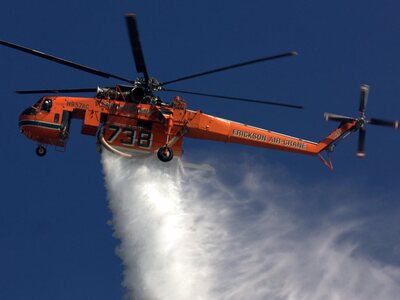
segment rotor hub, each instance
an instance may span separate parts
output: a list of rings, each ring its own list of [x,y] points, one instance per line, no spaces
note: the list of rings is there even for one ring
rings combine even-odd
[[[133,88],[141,88],[147,92],[147,94],[157,91],[163,90],[162,89],[161,84],[157,79],[153,77],[149,77],[147,81],[146,78],[142,77],[138,77],[133,83]]]
[[[365,118],[365,116],[363,116],[357,119],[357,129],[364,128],[367,122]]]

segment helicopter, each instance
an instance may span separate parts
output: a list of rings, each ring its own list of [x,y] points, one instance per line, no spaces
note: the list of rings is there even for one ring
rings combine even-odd
[[[222,67],[162,82],[149,75],[144,58],[135,14],[127,14],[125,18],[136,71],[142,75],[134,80],[102,71],[16,44],[0,40],[1,45],[73,68],[105,78],[113,78],[127,83],[109,87],[66,89],[28,90],[15,91],[19,94],[47,94],[52,96],[43,96],[35,103],[23,111],[19,118],[20,132],[37,143],[36,154],[41,157],[45,155],[47,145],[65,148],[70,135],[70,125],[73,118],[82,120],[81,134],[97,137],[97,145],[99,150],[105,149],[126,158],[144,158],[155,155],[163,162],[170,162],[174,156],[181,156],[184,137],[239,144],[309,155],[318,156],[329,169],[334,169],[329,155],[338,142],[354,132],[359,132],[357,157],[365,157],[366,124],[399,128],[399,121],[391,121],[375,118],[367,119],[365,113],[369,90],[369,85],[362,84],[359,109],[359,117],[355,118],[325,112],[325,120],[340,122],[339,126],[319,142],[315,142],[252,126],[206,114],[199,110],[189,110],[183,97],[175,96],[171,103],[165,103],[156,93],[163,91],[219,98],[235,101],[279,106],[301,110],[302,106],[285,103],[210,94],[168,88],[165,86],[178,82],[253,64],[298,55],[295,51],[278,54]],[[95,97],[59,96],[63,94],[95,93]]]

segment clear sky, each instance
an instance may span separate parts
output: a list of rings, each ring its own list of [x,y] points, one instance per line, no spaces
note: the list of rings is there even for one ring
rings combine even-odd
[[[210,114],[299,137],[318,141],[338,124],[323,122],[323,112],[328,112],[357,116],[360,83],[368,83],[371,87],[367,112],[370,117],[400,119],[400,34],[399,2],[394,0],[334,1],[238,1],[163,1],[159,0],[137,1],[46,1],[15,0],[3,3],[0,38],[128,78],[136,76],[124,18],[127,12],[136,12],[147,67],[151,75],[163,81],[221,66],[293,50],[298,51],[299,56],[251,66],[176,84],[176,88],[202,92],[287,102],[306,106],[303,111],[220,101],[193,96],[184,96],[190,109],[199,109]],[[121,286],[122,268],[113,251],[117,243],[107,222],[110,218],[99,155],[95,149],[95,138],[80,135],[80,122],[73,123],[71,138],[64,154],[49,149],[46,157],[38,158],[34,152],[36,145],[19,134],[17,119],[22,110],[36,101],[39,96],[15,95],[13,91],[20,89],[73,88],[112,85],[119,82],[104,79],[6,48],[0,47],[0,90],[3,106],[0,112],[0,121],[3,137],[0,149],[2,200],[0,215],[0,299],[120,299],[123,293]],[[200,163],[211,156],[221,157],[232,170],[242,161],[248,159],[259,167],[270,168],[269,175],[283,174],[288,190],[293,185],[337,191],[346,185],[360,199],[371,197],[365,204],[358,203],[358,214],[371,216],[377,220],[400,217],[399,174],[400,131],[370,126],[367,133],[366,158],[362,161],[355,157],[357,136],[351,136],[338,147],[333,155],[335,171],[330,173],[316,158],[232,145],[185,139],[185,160]],[[400,266],[399,225],[395,222],[378,232],[370,249],[385,263]],[[382,229],[382,223],[376,223],[375,230]],[[175,94],[164,94],[165,101]]]

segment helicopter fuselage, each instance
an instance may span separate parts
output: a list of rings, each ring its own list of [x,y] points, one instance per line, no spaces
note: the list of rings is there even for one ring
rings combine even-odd
[[[353,128],[357,124],[347,123],[333,131],[326,139],[319,143],[314,142],[251,126],[205,114],[200,111],[187,110],[185,101],[181,97],[176,96],[170,105],[162,102],[154,103],[131,102],[109,99],[56,96],[45,96],[21,114],[19,121],[20,130],[25,136],[41,145],[52,145],[64,148],[69,137],[71,119],[82,119],[81,133],[87,135],[98,137],[98,144],[117,154],[130,158],[139,157],[146,157],[155,153],[164,147],[171,149],[174,155],[182,155],[183,138],[186,137],[246,145],[312,155],[316,155],[337,139]]]

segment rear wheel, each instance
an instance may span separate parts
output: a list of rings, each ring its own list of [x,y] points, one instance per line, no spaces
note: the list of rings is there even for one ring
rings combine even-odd
[[[36,154],[40,157],[41,157],[45,156],[46,152],[46,148],[44,146],[40,145],[36,148]]]
[[[160,160],[164,162],[168,162],[171,161],[174,155],[172,149],[166,146],[165,146],[163,147],[162,147],[158,150],[157,155]]]

